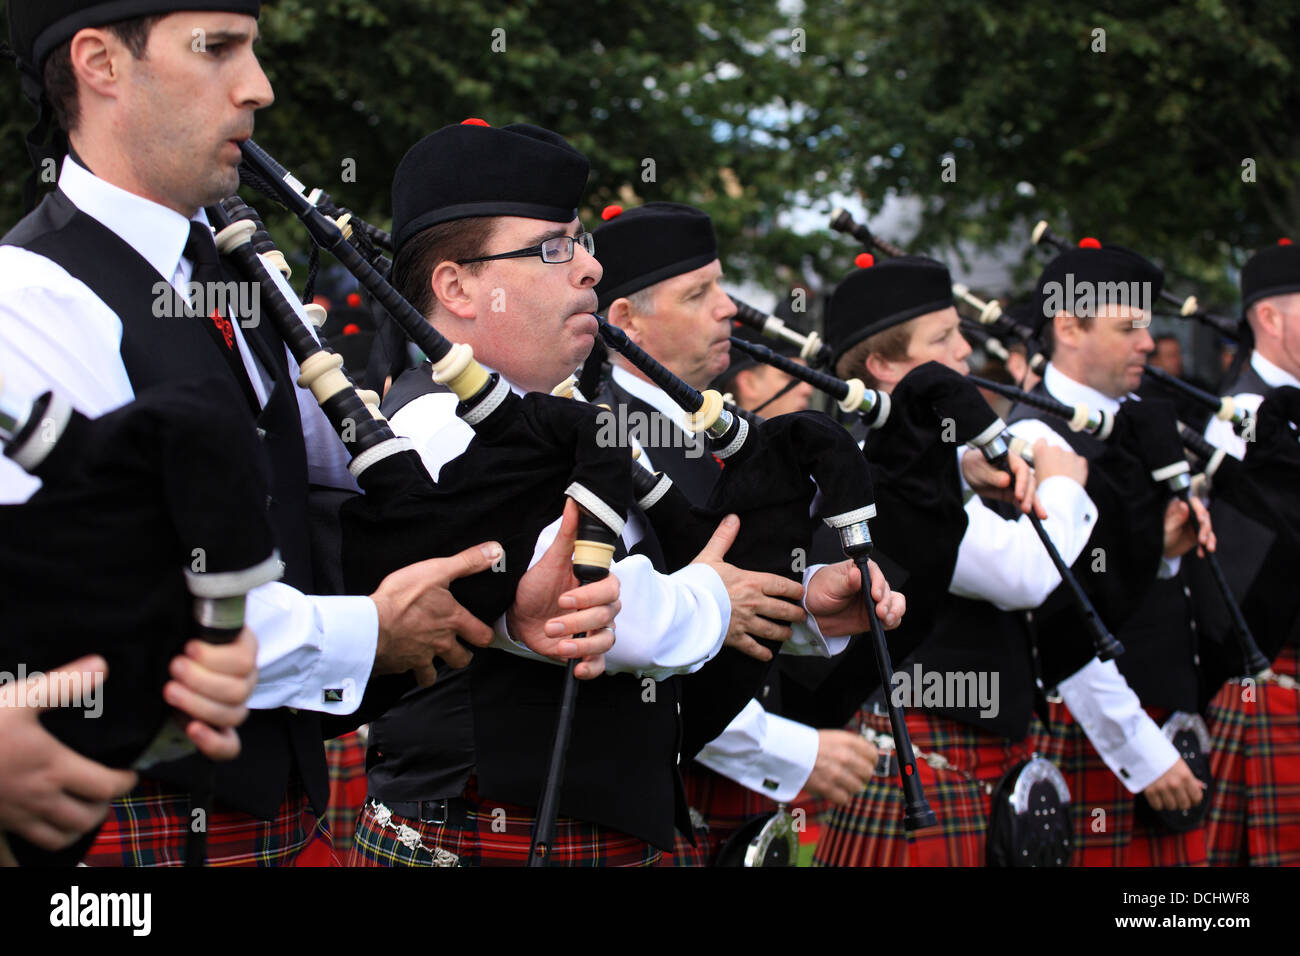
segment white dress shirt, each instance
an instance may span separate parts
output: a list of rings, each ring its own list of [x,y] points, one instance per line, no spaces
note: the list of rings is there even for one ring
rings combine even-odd
[[[122,324],[114,312],[84,284],[49,259],[13,245],[0,247],[0,370],[7,390],[33,397],[53,388],[84,414],[97,417],[131,401],[135,396],[120,355]],[[286,706],[345,716],[356,709],[376,656],[378,610],[368,597],[307,596],[279,582],[257,587],[249,593],[245,622],[257,634],[259,679],[248,706],[258,710]],[[182,257],[190,222],[174,211],[109,184],[68,158],[62,166],[59,187],[76,206],[124,239],[184,296],[193,265]],[[346,469],[348,453],[309,392],[295,388],[306,443],[309,477],[316,484],[356,488]],[[17,503],[28,499],[40,483],[6,458],[0,458],[0,502]],[[234,322],[235,339],[257,396],[264,405],[268,395],[264,373],[250,351],[239,322]],[[343,688],[342,701],[325,701],[325,689]],[[269,270],[294,303],[298,300],[273,267]],[[290,355],[288,362],[292,381],[299,369]],[[208,223],[200,210],[193,220]]]
[[[1132,793],[1140,792],[1173,766],[1178,758],[1177,750],[1143,709],[1141,703],[1113,661],[1102,662],[1094,658],[1081,669],[1058,684],[1058,691],[1068,708],[1106,764]],[[1118,411],[1120,402],[1068,377],[1049,362],[1044,374],[1044,386],[1057,400],[1070,404],[1082,403],[1114,414]],[[1009,432],[1031,443],[1040,438],[1057,447],[1070,449],[1068,442],[1043,422],[1031,418],[1010,424]],[[1160,577],[1169,577],[1178,572],[1178,558],[1162,562]],[[1050,640],[1051,635],[1040,635],[1041,639]]]
[[[1225,449],[1239,460],[1245,457],[1245,442],[1233,429],[1231,422],[1213,418],[1206,427],[1205,438],[1212,444]],[[1258,351],[1252,351],[1250,365],[1268,386],[1275,388],[1289,386],[1300,388],[1300,380],[1261,355]],[[1255,414],[1264,399],[1262,395],[1251,393],[1243,393],[1233,397],[1236,406]]]

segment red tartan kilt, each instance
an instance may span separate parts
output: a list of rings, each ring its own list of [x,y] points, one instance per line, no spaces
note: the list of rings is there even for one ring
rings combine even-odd
[[[359,733],[353,732],[325,742],[325,751],[330,783],[329,802],[326,811],[326,817],[336,852],[343,859],[349,854],[356,822],[367,797],[366,756],[366,745]]]
[[[296,776],[274,818],[267,821],[217,805],[209,808],[207,816],[207,866],[337,866],[326,821],[316,817]],[[129,795],[111,804],[109,815],[83,862],[92,867],[149,866],[183,866],[190,819],[190,794],[146,778]]]
[[[698,764],[692,763],[683,773],[687,803],[704,817],[708,829],[696,833],[697,846],[692,847],[686,838],[678,834],[671,852],[660,861],[659,866],[710,866],[724,843],[748,820],[757,815],[771,813],[777,809],[776,802]]]
[[[368,799],[358,819],[347,865],[364,867],[457,865],[464,866],[524,866],[527,861],[535,818],[534,809],[479,797],[475,778],[471,777],[462,796],[468,806],[465,829],[392,815],[386,826],[379,821],[377,801]],[[555,829],[550,865],[558,867],[604,866],[654,866],[662,853],[642,840],[595,824],[560,816]],[[398,827],[406,827],[419,841],[410,846],[399,837]],[[454,860],[436,855],[438,849],[454,856]]]
[[[1203,827],[1181,834],[1158,830],[1136,815],[1136,799],[1102,760],[1063,702],[1051,701],[1049,705],[1049,725],[1040,728],[1036,746],[1038,752],[1055,763],[1069,785],[1075,850],[1071,860],[1071,866],[1206,866],[1205,832]],[[1170,712],[1147,708],[1147,712],[1159,725],[1168,717]]]
[[[1211,768],[1217,785],[1205,827],[1210,864],[1222,866],[1259,865],[1270,866],[1300,866],[1300,692],[1265,683],[1256,683],[1250,700],[1240,681],[1226,682],[1209,706],[1208,722],[1213,744]],[[1295,644],[1287,645],[1272,666],[1277,673],[1297,677],[1300,661]]]
[[[846,806],[834,808],[824,822],[813,865],[823,866],[983,866],[991,797],[976,780],[994,785],[1015,765],[1029,756],[1028,741],[1010,742],[947,718],[911,709],[905,716],[914,749],[943,756],[953,765],[974,775],[976,782],[953,770],[937,770],[918,758],[918,773],[926,797],[938,820],[937,825],[909,835],[904,827],[905,800],[897,775],[872,777],[865,788]],[[892,733],[888,717],[863,710],[855,719],[882,733]]]

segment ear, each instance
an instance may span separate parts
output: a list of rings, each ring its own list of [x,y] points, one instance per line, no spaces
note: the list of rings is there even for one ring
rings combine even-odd
[[[449,260],[444,260],[433,270],[429,281],[438,304],[458,318],[464,320],[472,320],[477,316],[473,298],[476,291],[476,277],[471,274],[462,266]]]
[[[1262,332],[1264,338],[1281,338],[1282,314],[1274,302],[1267,298],[1258,302],[1255,307],[1256,320],[1253,330],[1257,335]]]
[[[72,69],[79,85],[83,85],[98,95],[111,98],[116,96],[123,70],[123,58],[130,58],[130,52],[116,37],[104,30],[88,28],[77,32],[71,41],[70,56]]]
[[[736,404],[743,408],[748,407],[752,404],[757,392],[756,369],[751,368],[743,370],[734,376],[731,390],[735,398]]]
[[[622,329],[634,343],[643,348],[646,346],[645,331],[647,317],[638,314],[627,298],[619,298],[612,303],[607,311],[607,320],[612,324]]]
[[[900,374],[901,364],[883,358],[879,353],[871,352],[866,357],[864,363],[865,369],[876,382],[884,389],[892,389],[901,379],[902,375]]]
[[[1057,345],[1065,344],[1072,348],[1078,348],[1083,331],[1074,315],[1063,311],[1058,313],[1053,317],[1054,329],[1054,337]]]

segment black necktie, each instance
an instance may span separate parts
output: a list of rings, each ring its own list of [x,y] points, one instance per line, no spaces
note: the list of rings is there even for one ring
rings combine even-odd
[[[229,307],[234,296],[226,294],[234,290],[225,284],[226,280],[212,234],[208,228],[199,222],[191,221],[189,237],[182,254],[194,264],[191,279],[191,290],[197,285],[199,292],[190,301],[198,320],[223,357],[246,396],[255,415],[260,412],[261,408],[235,340],[233,325],[229,317]]]

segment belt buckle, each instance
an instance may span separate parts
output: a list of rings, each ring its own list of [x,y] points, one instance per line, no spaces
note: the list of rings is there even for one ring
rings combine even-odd
[[[446,825],[449,815],[448,799],[430,801],[420,801],[418,808],[420,822],[438,825]],[[436,809],[442,816],[430,816]]]
[[[890,777],[894,775],[894,762],[895,752],[892,750],[885,750],[881,749],[878,753],[876,764],[873,773],[874,776],[883,777]]]

